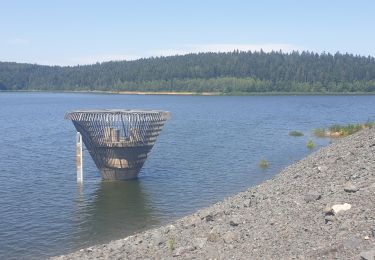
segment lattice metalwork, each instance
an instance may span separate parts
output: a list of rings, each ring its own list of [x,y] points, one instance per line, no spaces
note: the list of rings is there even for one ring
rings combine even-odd
[[[101,173],[104,179],[129,179],[136,178],[156,140],[166,121],[170,117],[170,113],[165,111],[147,110],[81,110],[69,112],[65,115],[65,119],[71,119],[77,131],[81,133],[83,142]]]

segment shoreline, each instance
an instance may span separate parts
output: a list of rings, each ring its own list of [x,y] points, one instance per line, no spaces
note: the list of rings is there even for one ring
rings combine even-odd
[[[370,128],[336,141],[287,167],[271,179],[240,193],[190,215],[174,221],[169,224],[104,244],[94,246],[51,259],[77,259],[118,258],[132,259],[136,258],[169,259],[301,259],[371,259],[375,253],[375,128]]]
[[[187,92],[165,91],[117,91],[109,90],[111,91],[91,90],[27,90],[0,90],[0,93],[71,93],[94,94],[106,94],[129,95],[160,95],[183,96],[371,96],[375,95],[375,92],[315,92],[241,92],[239,93],[235,92],[231,93],[217,92]]]

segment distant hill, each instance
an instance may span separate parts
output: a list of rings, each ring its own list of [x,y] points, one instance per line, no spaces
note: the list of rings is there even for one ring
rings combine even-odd
[[[101,90],[124,91],[171,91],[236,93],[279,92],[375,92],[375,57],[368,57],[337,53],[333,55],[328,53],[319,54],[311,52],[293,52],[288,54],[280,52],[245,52],[235,51],[226,53],[204,53],[140,59],[133,61],[124,61],[106,62],[89,65],[60,67],[62,66],[47,66],[6,62],[0,62],[0,90]]]

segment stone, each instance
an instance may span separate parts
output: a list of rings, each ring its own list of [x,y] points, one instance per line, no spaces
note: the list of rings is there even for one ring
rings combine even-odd
[[[86,249],[86,252],[90,253],[93,252],[93,249],[90,247]]]
[[[136,246],[137,245],[142,243],[144,241],[140,238],[137,238],[135,241]]]
[[[212,242],[216,242],[220,240],[222,234],[224,234],[226,230],[224,226],[222,225],[215,225],[211,230],[207,236],[208,241]]]
[[[164,243],[165,243],[165,239],[161,233],[162,232],[156,232],[158,231],[154,232],[152,236],[153,244],[156,246],[158,246]]]
[[[201,218],[197,215],[193,215],[193,216],[189,218],[189,223],[190,225],[195,227],[195,226],[199,225],[200,222],[201,224]]]
[[[341,211],[346,211],[350,209],[351,209],[352,205],[351,207],[351,204],[345,203],[343,204],[337,204],[332,206],[332,209],[335,214],[336,214]]]
[[[186,252],[195,250],[195,248],[191,246],[187,246],[185,247],[180,247],[175,250],[173,254],[173,256],[180,256],[186,253]]]
[[[214,221],[214,217],[210,214],[206,216],[205,219],[207,222],[212,221]]]
[[[229,231],[225,233],[223,237],[225,243],[229,244],[232,243],[237,240],[237,236],[234,232],[230,231]]]
[[[176,229],[177,228],[173,225],[169,225],[168,227],[169,231],[172,231]]]
[[[218,225],[214,226],[211,230],[211,232],[220,234],[223,233],[224,227],[221,225]]]
[[[230,220],[229,223],[229,225],[234,227],[239,225],[241,222],[240,216],[236,215],[233,215]]]
[[[333,215],[334,213],[332,207],[329,205],[325,205],[327,206],[323,209],[323,213],[326,215]]]
[[[211,233],[211,231],[207,236],[207,240],[211,242],[217,242],[219,239],[219,234],[215,233]]]
[[[360,259],[363,260],[374,260],[375,258],[375,249],[371,249],[373,250],[363,251],[360,253]]]
[[[243,203],[243,206],[246,207],[250,207],[251,205],[251,200],[249,199],[245,199]]]
[[[315,192],[311,192],[307,194],[304,197],[305,202],[308,203],[313,202],[317,200],[321,199],[321,194]]]
[[[333,215],[326,215],[324,219],[325,219],[325,223],[327,224],[329,222],[334,222],[338,219]]]
[[[195,238],[194,241],[194,246],[197,248],[203,248],[207,242],[208,239],[205,237],[198,237],[200,238]]]
[[[319,173],[321,172],[325,172],[329,169],[328,168],[327,166],[318,166],[317,168]]]
[[[360,189],[358,188],[350,182],[347,182],[344,186],[344,191],[348,192],[349,193],[354,193],[358,191]]]
[[[351,175],[350,178],[350,179],[355,180],[360,178],[360,175],[357,173],[355,173]]]
[[[373,237],[375,237],[375,229],[374,227],[371,231]]]
[[[363,242],[359,239],[354,237],[350,237],[350,238],[345,239],[343,242],[344,247],[350,249],[354,249],[358,248],[361,244]]]

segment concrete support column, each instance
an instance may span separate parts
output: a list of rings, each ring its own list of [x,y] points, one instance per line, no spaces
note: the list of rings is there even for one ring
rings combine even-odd
[[[82,150],[83,152],[82,145],[82,137],[80,133],[78,132],[77,131],[76,140],[76,157],[77,175],[77,183],[82,183],[83,181],[83,155]]]

